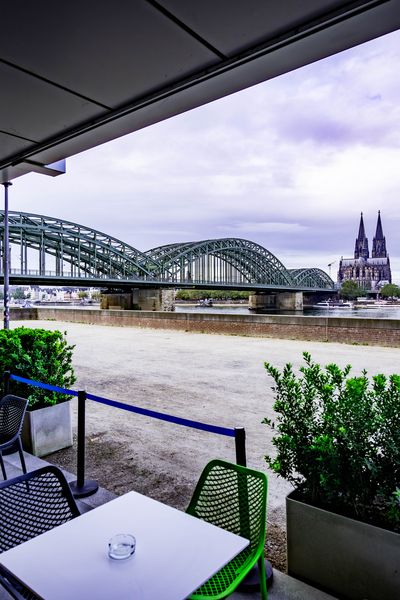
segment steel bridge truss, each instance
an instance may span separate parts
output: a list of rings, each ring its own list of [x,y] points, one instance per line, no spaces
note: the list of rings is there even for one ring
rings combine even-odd
[[[251,284],[269,286],[284,289],[334,289],[334,282],[324,271],[315,268],[288,270],[271,252],[251,241],[234,238],[217,239],[166,245],[143,252],[111,236],[78,224],[41,215],[19,212],[9,212],[10,244],[18,246],[20,255],[20,275],[31,274],[28,265],[28,248],[38,251],[38,276],[47,276],[46,255],[52,256],[55,263],[55,276],[88,279],[147,281],[186,285],[238,286]],[[4,228],[4,213],[0,210],[0,233]],[[0,250],[2,255],[2,239],[1,235]]]
[[[299,287],[316,287],[330,289],[334,287],[334,283],[330,276],[324,271],[318,268],[303,268],[299,269],[289,269],[289,272],[295,284]]]
[[[209,240],[164,246],[150,250],[146,254],[154,260],[160,263],[161,269],[160,277],[180,283],[187,282],[211,284],[244,284],[248,283],[274,285],[285,287],[293,286],[293,282],[288,272],[280,261],[266,249],[250,241],[233,238]]]
[[[103,278],[134,278],[138,277],[153,278],[152,271],[156,271],[159,267],[148,256],[124,242],[100,232],[74,223],[40,215],[10,211],[9,218],[10,243],[20,247],[20,274],[28,274],[28,247],[38,251],[39,260],[38,275],[46,275],[46,255],[54,256],[55,261],[55,275],[60,276]],[[0,210],[0,229],[4,229],[4,212]]]

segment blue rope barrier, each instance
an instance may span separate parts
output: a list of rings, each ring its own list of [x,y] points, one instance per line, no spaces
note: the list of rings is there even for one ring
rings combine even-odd
[[[52,385],[43,383],[28,379],[15,375],[11,374],[10,379],[40,388],[68,395],[78,396],[78,392],[74,390],[67,389]]]
[[[100,397],[87,392],[86,397],[93,401],[124,410],[145,416],[200,430],[230,437],[235,437],[235,430],[218,426],[211,425],[151,410]],[[62,393],[69,395],[78,396],[78,391],[71,390],[35,381],[11,374],[10,379],[30,385],[52,391]]]
[[[131,412],[173,423],[201,430],[217,434],[231,437],[235,437],[235,431],[232,429],[207,424],[162,413],[148,409],[130,405],[116,401],[100,397],[87,393],[87,398],[100,403],[122,409]]]

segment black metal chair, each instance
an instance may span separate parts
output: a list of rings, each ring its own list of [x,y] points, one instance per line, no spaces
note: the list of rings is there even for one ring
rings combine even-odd
[[[0,462],[4,480],[7,479],[2,453],[5,449],[9,449],[15,447],[19,452],[23,473],[27,472],[21,441],[21,432],[24,418],[28,403],[28,400],[10,394],[3,397],[0,401]]]
[[[0,483],[0,553],[10,549],[76,517],[81,514],[62,471],[55,466],[48,466]],[[0,583],[15,600],[31,600],[37,597],[19,583],[4,567],[0,567]]]

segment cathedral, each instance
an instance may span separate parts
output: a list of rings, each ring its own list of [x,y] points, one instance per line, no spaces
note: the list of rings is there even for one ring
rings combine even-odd
[[[369,255],[368,239],[365,234],[363,218],[363,212],[361,216],[359,230],[355,245],[354,258],[345,259],[341,257],[338,274],[338,281],[340,285],[346,280],[355,280],[360,287],[371,291],[378,290],[386,283],[391,283],[391,272],[389,256],[386,249],[386,243],[381,222],[380,211],[378,211],[378,217],[375,236],[373,239],[371,259]]]

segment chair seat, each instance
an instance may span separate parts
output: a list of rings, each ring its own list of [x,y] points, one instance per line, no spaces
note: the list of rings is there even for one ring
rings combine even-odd
[[[211,578],[207,581],[189,597],[193,600],[198,600],[209,597],[215,600],[225,598],[227,594],[227,590],[235,583],[237,585],[242,576],[244,577],[248,571],[247,566],[254,563],[254,551],[247,547]]]

